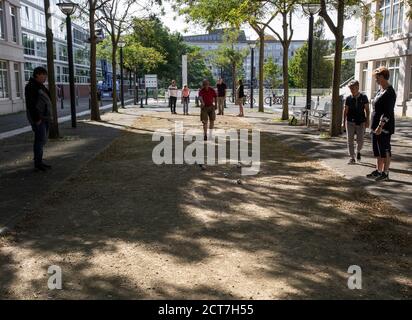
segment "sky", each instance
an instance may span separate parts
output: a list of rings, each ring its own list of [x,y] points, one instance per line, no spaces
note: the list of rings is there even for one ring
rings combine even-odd
[[[164,2],[166,15],[161,18],[167,27],[168,26],[171,31],[177,31],[185,35],[191,35],[205,33],[205,29],[193,23],[187,24],[183,16],[177,16],[168,3]],[[299,13],[294,15],[292,22],[294,31],[293,40],[306,40],[308,37],[308,18]],[[344,36],[346,37],[358,35],[359,25],[355,17],[353,19],[345,21]],[[257,34],[252,29],[245,27],[241,28],[245,30],[247,38],[252,40],[257,38]],[[277,19],[270,25],[276,30],[281,31],[281,19]],[[325,35],[326,39],[334,39],[334,37],[326,25],[325,26],[326,33]]]

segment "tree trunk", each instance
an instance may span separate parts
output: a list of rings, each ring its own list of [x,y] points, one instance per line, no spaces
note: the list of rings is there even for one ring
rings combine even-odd
[[[335,43],[335,54],[334,61],[333,80],[332,103],[332,115],[330,132],[331,136],[339,136],[342,132],[342,111],[340,98],[339,93],[340,89],[341,67],[342,58],[343,40],[344,11],[344,1],[339,1],[338,6],[338,11],[337,32],[335,35],[336,40]]]
[[[117,93],[117,83],[116,66],[116,49],[112,42],[112,112],[118,112]]]
[[[91,120],[96,121],[101,121],[99,106],[97,96],[97,85],[96,64],[97,66],[96,57],[96,47],[95,24],[95,9],[94,0],[89,0],[89,19],[90,41],[90,85],[91,107]]]
[[[283,69],[283,86],[284,90],[283,95],[283,101],[282,120],[287,120],[289,117],[288,100],[289,102],[289,90],[288,61],[289,57],[288,55],[288,51],[290,43],[288,39],[288,30],[287,17],[287,13],[282,13],[283,19],[283,39],[282,43],[283,49],[283,63],[282,61]]]
[[[136,97],[135,102],[136,100],[135,104],[138,105],[139,103],[139,84],[138,80],[139,82],[138,74],[138,70],[136,67],[135,74],[135,95]]]
[[[263,95],[264,91],[264,55],[265,45],[264,30],[262,30],[259,34],[259,43],[260,41],[259,50],[259,104],[258,111],[260,112],[264,112],[264,99]]]
[[[49,21],[51,21],[50,0],[44,0],[44,6],[46,22],[46,34],[47,56],[48,82],[48,88],[50,93],[52,106],[51,110],[53,119],[50,125],[49,132],[49,136],[51,139],[55,139],[59,138],[58,113],[57,115],[57,103],[56,90],[54,62],[53,37],[52,29],[49,26]]]
[[[236,80],[236,62],[232,62],[232,95],[234,103],[236,104],[237,97],[236,96],[236,85],[237,87]]]

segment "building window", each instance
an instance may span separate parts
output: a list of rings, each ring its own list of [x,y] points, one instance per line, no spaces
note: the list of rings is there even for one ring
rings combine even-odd
[[[19,65],[18,63],[14,63],[15,82],[16,92],[16,97],[20,98],[21,96],[21,85],[20,72]]]
[[[83,31],[73,28],[73,42],[77,44],[84,44],[84,43],[86,40],[87,36]]]
[[[67,61],[68,59],[68,57],[67,46],[63,45],[59,45],[59,60],[62,61]]]
[[[5,99],[9,97],[8,82],[8,77],[7,62],[5,61],[0,60],[0,99]]]
[[[397,59],[393,59],[389,60],[389,66],[388,68],[390,72],[390,78],[389,82],[391,83],[395,90],[396,92],[398,89],[399,71],[400,60],[398,57]]]
[[[36,56],[44,58],[48,57],[47,56],[46,40],[42,38],[37,37],[36,40]]]
[[[381,30],[384,36],[385,36],[389,35],[390,17],[391,9],[391,5],[390,7],[391,0],[381,0],[380,3],[381,24]]]
[[[41,33],[45,33],[46,32],[45,25],[45,18],[44,14],[36,10],[35,12],[34,10],[34,18],[35,26],[35,30],[41,32]]]
[[[392,26],[392,34],[402,33],[403,16],[404,10],[404,5],[403,0],[393,0],[393,7]]]
[[[35,47],[34,36],[26,33],[22,33],[22,37],[24,50],[24,54],[34,56],[35,54]]]
[[[404,17],[404,0],[380,0],[380,9],[381,20],[380,25],[383,36],[387,36],[389,35],[401,33],[403,30],[402,26]]]
[[[61,80],[63,81],[61,82],[68,83],[69,81],[69,68],[67,67],[63,67],[62,69],[63,71]]]
[[[4,1],[0,0],[0,39],[4,39],[5,38],[5,34],[4,29],[5,31],[5,26],[4,21],[5,23],[4,11],[3,6],[3,2]]]
[[[22,5],[21,10],[21,23],[22,27],[29,28],[30,28],[30,14],[29,7],[26,5]]]
[[[27,61],[24,65],[24,73],[25,81],[29,81],[29,80],[31,76],[32,70],[33,72],[33,67],[32,63],[28,63]]]
[[[365,20],[364,21],[364,29],[363,38],[363,42],[366,42],[370,40],[373,40],[372,35],[372,20],[370,16],[367,16]],[[371,11],[371,5],[368,5],[367,8],[367,12],[370,13]]]
[[[368,63],[363,63],[362,66],[362,77],[361,90],[362,92],[366,92],[367,88],[367,84],[368,70]]]
[[[18,29],[17,22],[17,8],[13,6],[10,6],[10,12],[12,28],[12,40],[13,42],[17,42],[17,27]]]

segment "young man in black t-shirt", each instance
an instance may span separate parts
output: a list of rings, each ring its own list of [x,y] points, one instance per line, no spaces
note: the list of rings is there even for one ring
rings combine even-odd
[[[217,90],[218,96],[217,94],[218,111],[218,115],[224,115],[224,105],[226,97],[226,93],[227,87],[222,78],[220,78],[217,85]]]
[[[357,149],[357,153],[356,157],[359,162],[361,159],[361,151],[363,146],[365,130],[369,125],[369,102],[367,96],[359,92],[359,82],[356,80],[352,80],[348,86],[352,94],[346,98],[344,113],[344,122],[346,127],[348,148],[350,159],[348,164],[355,164],[355,155],[354,140],[356,134]]]
[[[377,159],[376,170],[366,176],[372,178],[376,181],[389,180],[389,168],[392,154],[391,153],[391,137],[395,130],[395,119],[394,110],[396,102],[396,94],[394,88],[389,83],[390,74],[388,69],[385,67],[380,67],[374,71],[376,81],[380,88],[372,102],[374,111],[373,112],[371,122],[371,132],[373,149],[374,155]]]

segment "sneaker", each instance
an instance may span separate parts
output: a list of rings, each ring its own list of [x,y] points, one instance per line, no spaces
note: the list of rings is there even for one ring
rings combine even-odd
[[[357,154],[357,160],[358,162],[361,161],[361,154],[359,151]]]
[[[44,163],[42,163],[42,166],[46,169],[52,169],[52,166]]]
[[[35,171],[40,171],[45,172],[46,170],[46,169],[43,165],[39,164],[41,165],[35,165]]]
[[[372,172],[365,177],[370,178],[374,179],[382,175],[381,174],[378,170],[376,170]]]
[[[355,164],[356,163],[355,159],[351,158],[348,162],[349,165]]]
[[[384,172],[382,172],[379,176],[375,178],[375,181],[389,181],[389,174],[387,174]]]

